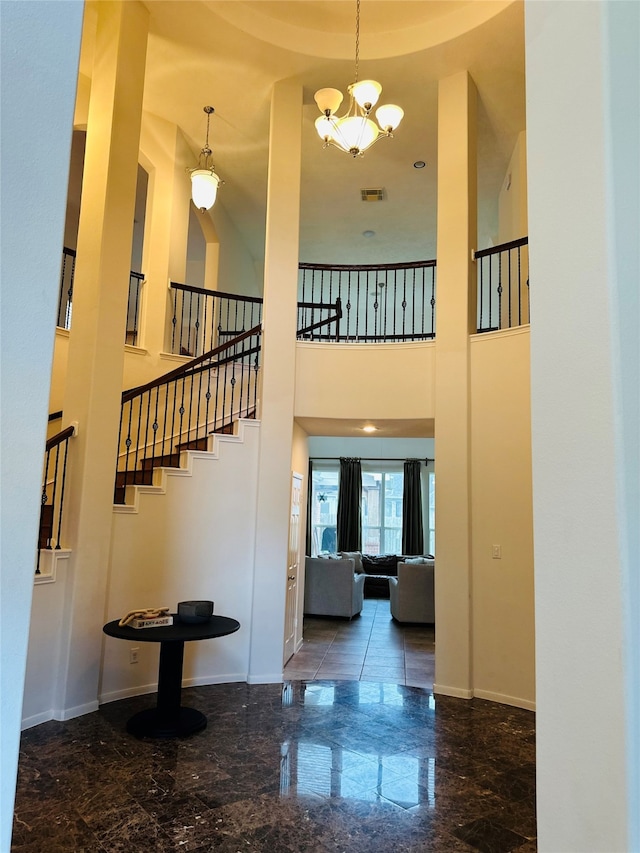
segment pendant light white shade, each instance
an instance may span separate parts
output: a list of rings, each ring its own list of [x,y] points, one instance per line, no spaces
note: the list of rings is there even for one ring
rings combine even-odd
[[[203,213],[215,204],[220,178],[212,169],[196,169],[191,172],[192,192],[192,199],[196,207]]]
[[[333,140],[335,135],[335,121],[326,115],[322,115],[317,118],[315,122],[315,126],[320,138],[327,142]]]
[[[379,130],[375,123],[369,119],[358,116],[351,116],[338,121],[337,126],[337,132],[335,140],[344,150],[356,155],[363,152],[375,142],[379,134]]]
[[[339,90],[332,88],[324,88],[317,91],[314,96],[317,106],[324,115],[333,115],[339,108],[343,100],[343,95]]]
[[[364,110],[370,110],[377,103],[383,87],[375,80],[364,80],[353,84],[348,88],[357,104]]]
[[[387,104],[379,107],[376,111],[376,118],[380,126],[384,131],[391,132],[397,128],[401,121],[404,115],[404,111],[399,106],[392,104]]]

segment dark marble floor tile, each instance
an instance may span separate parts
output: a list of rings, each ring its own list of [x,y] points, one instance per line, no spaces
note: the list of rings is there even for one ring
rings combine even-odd
[[[63,723],[46,723],[22,734],[12,853],[114,853],[146,850],[197,853],[316,853],[344,851],[351,853],[467,853],[535,850],[535,719],[533,713],[479,700],[467,701],[433,695],[431,690],[380,680],[368,681],[341,679],[288,680],[281,684],[253,685],[238,683],[184,689],[183,704],[201,709],[208,717],[207,729],[183,740],[138,740],[126,734],[126,720],[137,711],[154,705],[155,696],[142,696],[107,704],[95,713]],[[348,655],[365,640],[370,654],[383,656],[385,643],[394,659],[421,657],[426,672],[433,658],[433,630],[391,625],[387,604],[368,600],[362,619],[349,623],[332,620],[305,620],[305,648]]]
[[[453,834],[470,845],[481,853],[509,853],[520,848],[526,843],[527,839],[487,818],[480,818],[454,830]]]

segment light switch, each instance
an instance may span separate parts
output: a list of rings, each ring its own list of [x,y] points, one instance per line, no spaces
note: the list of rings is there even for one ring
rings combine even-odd
[[[501,545],[493,545],[492,548],[492,558],[495,559],[501,559]]]

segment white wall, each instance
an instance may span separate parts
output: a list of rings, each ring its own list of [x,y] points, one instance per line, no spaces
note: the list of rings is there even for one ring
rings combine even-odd
[[[65,203],[82,12],[81,2],[0,3],[2,44],[2,274],[1,395],[2,426],[1,571],[2,591],[0,609],[2,661],[0,692],[0,752],[2,759],[0,790],[0,850],[9,851],[19,739],[23,682],[25,670],[34,563],[34,547],[37,540],[41,470],[47,418],[47,409],[65,209]],[[38,169],[25,169],[25,139],[41,139],[46,127],[46,182]],[[28,347],[24,344],[28,327]]]
[[[217,289],[223,292],[254,296],[262,296],[262,279],[257,277],[255,260],[247,248],[240,234],[224,208],[224,186],[220,191],[216,204],[210,212],[219,240],[219,251]]]
[[[41,574],[35,580],[32,602],[22,713],[22,727],[27,728],[49,720],[63,718],[62,710],[57,706],[56,683],[65,676],[61,672],[61,651],[64,634],[65,617],[69,591],[69,550],[41,551],[39,569]]]
[[[471,463],[473,686],[475,696],[523,707],[535,708],[534,600],[529,367],[529,327],[522,327],[501,332],[471,336]],[[493,559],[493,545],[501,547],[501,559]]]
[[[294,423],[293,428],[292,459],[292,471],[303,475],[303,481],[301,499],[301,513],[299,533],[299,549],[298,560],[299,568],[297,586],[297,600],[295,646],[297,651],[302,642],[303,624],[305,565],[306,541],[306,510],[308,495],[309,438],[306,433],[298,424]]]
[[[511,241],[527,235],[527,173],[526,150],[526,131],[520,131],[503,182],[499,195],[499,223],[498,244]]]
[[[134,607],[169,606],[174,613],[179,600],[214,599],[216,614],[237,618],[242,628],[232,636],[185,645],[184,685],[247,680],[254,578],[255,508],[257,484],[257,466],[260,425],[257,421],[241,421],[239,437],[215,436],[217,454],[189,453],[190,471],[166,469],[163,494],[155,487],[137,487],[137,512],[128,507],[114,509],[106,620],[119,618]],[[140,644],[139,664],[129,664],[129,649],[133,644],[104,637],[100,702],[107,702],[127,696],[157,690],[158,644]],[[95,627],[101,631],[101,613]]]
[[[637,3],[575,2],[526,2],[526,43],[530,261],[532,282],[531,379],[536,612],[538,837],[540,851],[627,851],[640,849],[638,806],[638,615],[640,608],[638,589],[638,326],[638,112],[639,92],[638,53],[639,9]]]
[[[402,419],[432,419],[435,413],[434,394],[435,344],[431,342],[387,344],[330,344],[298,342],[296,350],[296,380],[295,417],[318,417],[380,419],[387,418]]]
[[[396,458],[402,461],[408,458],[428,458],[433,459],[435,455],[435,442],[433,438],[383,438],[372,435],[360,437],[309,436],[309,457],[335,457],[346,456],[378,458]]]

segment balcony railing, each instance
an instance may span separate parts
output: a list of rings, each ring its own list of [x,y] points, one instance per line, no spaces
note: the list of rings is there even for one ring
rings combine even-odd
[[[75,429],[72,425],[48,439],[46,443],[41,496],[41,507],[38,548],[38,563],[35,573],[39,574],[40,549],[54,549],[59,550],[61,546],[60,540],[62,527],[64,504],[64,498],[69,440],[75,433]]]
[[[489,332],[524,325],[530,323],[528,237],[523,238],[473,253],[477,264],[477,332]]]
[[[436,302],[436,260],[409,263],[382,265],[328,265],[299,263],[298,301],[298,339],[315,341],[380,342],[432,340],[435,336]],[[336,320],[335,328],[316,327],[317,322],[323,319],[339,299],[342,316]]]
[[[76,251],[65,246],[63,250],[60,280],[57,319],[57,326],[67,330],[71,329],[76,255]],[[137,345],[142,286],[144,282],[144,274],[130,270],[129,288],[125,344]]]
[[[196,357],[221,345],[261,323],[262,319],[262,298],[238,295],[195,287],[185,284],[171,282],[172,307],[170,352],[191,357]]]

